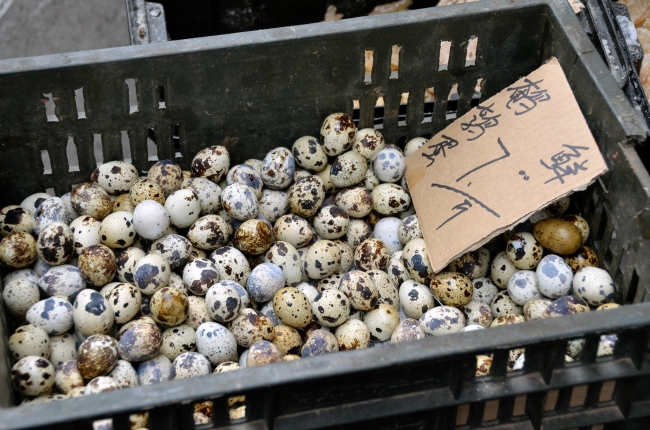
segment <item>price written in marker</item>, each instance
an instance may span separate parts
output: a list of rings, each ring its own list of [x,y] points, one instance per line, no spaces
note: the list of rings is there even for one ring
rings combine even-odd
[[[441,271],[453,259],[489,240],[555,200],[577,190],[584,189],[608,169],[574,97],[560,65],[554,57],[537,70],[477,106],[431,139],[418,151],[407,158],[406,177],[427,247],[428,256],[435,271]]]

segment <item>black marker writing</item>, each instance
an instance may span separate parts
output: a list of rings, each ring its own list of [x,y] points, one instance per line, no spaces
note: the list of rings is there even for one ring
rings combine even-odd
[[[520,111],[515,110],[515,115],[522,115],[534,109],[539,103],[550,100],[551,98],[546,89],[541,89],[539,85],[544,80],[542,79],[534,83],[527,78],[523,81],[527,83],[518,87],[511,87],[506,90],[509,91],[513,91],[506,106],[509,109],[511,109],[511,104],[515,103],[523,109]],[[534,92],[530,90],[534,88]]]
[[[442,135],[443,141],[439,143],[428,146],[429,149],[433,149],[433,151],[429,153],[423,153],[421,154],[431,162],[425,167],[429,167],[435,162],[435,158],[442,153],[443,157],[446,157],[446,149],[451,149],[457,147],[459,142],[455,139],[448,136]]]
[[[491,164],[501,160],[509,157],[510,153],[502,142],[500,137],[499,139],[498,137],[497,142],[504,154],[504,155],[498,157],[492,160],[482,164],[472,169],[461,176],[455,181],[458,182],[464,178],[472,173],[477,171]]]
[[[563,150],[557,153],[552,156],[550,165],[540,159],[540,163],[546,168],[553,171],[556,176],[544,182],[546,184],[558,179],[561,184],[565,184],[563,178],[566,176],[575,175],[580,171],[586,171],[585,163],[589,160],[585,160],[581,162],[574,161],[572,166],[570,163],[572,159],[581,158],[581,150],[586,151],[590,149],[587,147],[564,144],[562,146],[573,152],[566,152]]]
[[[472,134],[480,133],[477,135],[466,140],[471,141],[478,139],[485,133],[485,129],[488,128],[494,127],[499,124],[498,119],[502,114],[493,115],[494,111],[491,109],[494,104],[493,102],[490,106],[484,106],[478,105],[479,112],[478,117],[475,114],[469,123],[461,123],[461,129]]]
[[[431,186],[437,188],[445,189],[451,191],[452,191],[465,197],[464,201],[461,203],[452,207],[452,210],[458,211],[450,217],[437,227],[437,230],[442,227],[450,221],[468,210],[472,207],[471,202],[474,202],[494,216],[500,218],[499,214],[477,199],[469,194],[457,189],[442,184],[432,183]]]

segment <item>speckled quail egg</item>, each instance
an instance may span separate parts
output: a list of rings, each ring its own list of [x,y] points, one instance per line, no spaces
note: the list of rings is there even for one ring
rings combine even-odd
[[[301,180],[310,176],[313,174],[307,171],[308,170],[296,169],[294,173],[293,182],[294,183],[298,182]]]
[[[33,231],[35,220],[34,216],[32,212],[20,206],[14,205],[4,207],[0,211],[0,237],[4,237],[11,233],[18,232],[32,233]]]
[[[230,163],[230,156],[228,150],[223,146],[216,145],[204,149],[198,152],[192,160],[191,168],[193,176],[205,178],[217,183],[223,178],[229,169]]]
[[[125,211],[128,212],[133,213],[136,207],[131,200],[130,194],[122,194],[116,197],[113,203],[113,212]]]
[[[434,308],[435,304],[434,298],[428,286],[425,285],[413,280],[409,280],[401,284],[399,291],[400,304],[405,314],[411,318],[418,319],[429,310]]]
[[[373,209],[380,214],[385,215],[395,215],[408,209],[411,203],[411,199],[407,192],[403,188],[398,185],[390,183],[384,183],[379,185],[372,190],[373,205]]]
[[[20,393],[29,396],[36,396],[48,392],[54,384],[54,380],[55,370],[51,363],[46,359],[38,356],[29,356],[21,359],[11,368],[11,377],[14,385]]]
[[[305,358],[334,353],[339,351],[339,346],[335,335],[327,330],[318,329],[311,332],[309,336],[304,343],[301,350],[301,356]]]
[[[201,258],[207,258],[208,256],[206,252],[207,251],[202,250],[193,246],[189,257],[188,262]]]
[[[273,241],[273,234],[272,229],[269,223],[263,220],[255,219],[244,221],[234,234],[233,243],[234,247],[245,253],[253,255],[261,255],[269,249]]]
[[[225,327],[215,322],[207,322],[200,325],[196,331],[196,341],[197,351],[206,357],[214,367],[224,362],[232,361],[237,359],[237,342],[235,336]]]
[[[186,352],[190,352],[196,350],[196,331],[191,327],[185,324],[181,324],[174,327],[170,327],[162,333],[162,345],[159,352],[170,360],[173,360],[181,354]]]
[[[241,310],[240,314],[229,324],[229,328],[235,337],[238,345],[245,348],[249,348],[252,344],[258,340],[272,340],[275,335],[275,331],[274,326],[270,319],[258,311],[248,308]]]
[[[39,278],[45,275],[47,271],[49,271],[52,267],[53,266],[49,264],[44,261],[39,257],[37,256],[36,260],[33,265],[32,267],[34,271],[39,277]]]
[[[273,229],[273,233],[276,239],[277,240],[286,242],[294,246],[296,249],[301,248],[309,244],[312,239],[313,233],[308,222],[304,218],[291,214],[280,217],[275,223]]]
[[[309,176],[293,184],[289,189],[287,199],[291,212],[296,215],[306,218],[313,216],[318,210],[322,204],[325,197],[325,188],[321,179],[317,176]]]
[[[112,328],[114,321],[114,312],[112,307],[104,297],[100,293],[90,289],[85,289],[78,294],[74,302],[74,307],[73,316],[76,330],[87,336],[97,334],[105,334]]]
[[[364,315],[363,320],[369,331],[372,341],[382,341],[389,340],[391,337],[393,332],[400,322],[400,318],[397,310],[394,306],[387,304],[379,304],[376,309],[371,310]]]
[[[72,221],[69,226],[73,236],[75,249],[77,254],[81,254],[81,253],[85,247],[100,244],[101,240],[100,229],[102,223],[89,216],[80,216]]]
[[[313,175],[321,180],[325,190],[325,194],[333,194],[338,192],[338,188],[333,185],[331,178],[331,166],[329,163],[324,170]]]
[[[170,223],[174,226],[180,228],[186,228],[191,226],[199,217],[201,212],[201,208],[199,200],[197,196],[192,190],[186,189],[181,189],[172,193],[165,201],[164,208],[169,216]]]
[[[264,255],[265,262],[268,262],[276,265],[282,269],[285,279],[285,284],[288,286],[294,286],[300,283],[302,279],[302,261],[297,249],[288,242],[280,241],[276,241]]]
[[[107,376],[112,378],[122,387],[132,387],[140,385],[139,378],[137,372],[131,363],[123,360],[118,360],[115,367],[111,371]]]
[[[100,221],[112,212],[112,208],[113,204],[107,193],[102,187],[95,183],[91,183],[87,182],[74,186],[71,192],[71,200],[74,210],[81,215],[88,215]],[[65,207],[62,205],[64,212]],[[38,211],[36,215],[38,217]]]
[[[153,294],[157,291],[167,286],[171,273],[170,266],[164,258],[157,254],[149,254],[137,261],[134,272],[134,283],[140,290],[142,294],[149,296]]]
[[[525,322],[525,317],[522,315],[508,315],[504,316],[501,316],[494,319],[490,326],[491,327],[496,327],[506,325],[516,324],[520,323]]]
[[[208,359],[201,354],[196,352],[187,352],[180,355],[173,361],[171,371],[171,380],[189,378],[206,375],[212,373],[212,368]]]
[[[571,223],[578,228],[581,234],[582,240],[583,243],[587,241],[590,233],[590,229],[589,224],[584,218],[578,215],[565,215],[560,218]]]
[[[420,325],[427,336],[437,336],[450,334],[459,332],[466,326],[466,319],[463,313],[457,308],[449,306],[438,306],[426,312],[419,320]]]
[[[119,282],[110,282],[101,288],[99,292],[106,300],[110,300],[110,295],[112,291],[116,286],[120,284]]]
[[[213,214],[218,212],[221,208],[221,200],[222,190],[216,183],[204,178],[184,178],[181,184],[181,188],[191,190],[198,196],[201,207],[201,215]]]
[[[616,290],[612,279],[608,272],[602,269],[595,267],[584,267],[577,272],[573,279],[573,293],[593,306],[598,306],[612,301]]]
[[[317,295],[311,304],[311,310],[316,320],[321,325],[325,327],[335,327],[341,324],[348,318],[350,311],[349,301],[344,293],[335,289],[326,289]]]
[[[542,258],[536,269],[536,275],[539,291],[545,296],[554,299],[568,294],[571,290],[573,278],[573,273],[571,269],[561,257],[551,254]]]
[[[8,272],[4,277],[4,283],[5,285],[14,279],[21,278],[25,278],[33,282],[37,283],[41,275],[39,275],[33,270],[28,268],[26,269],[21,269]]]
[[[349,271],[354,261],[354,253],[351,247],[347,243],[340,240],[335,240],[334,242],[339,249],[341,260],[339,271],[342,273]]]
[[[222,204],[224,208],[232,218],[243,221],[254,218],[258,215],[258,203],[254,189],[246,185],[239,183],[234,183],[224,188],[222,196]]]
[[[435,298],[440,301],[443,305],[452,306],[462,306],[469,302],[473,294],[473,285],[470,279],[461,273],[453,272],[442,272],[433,276],[430,285],[431,291]]]
[[[20,204],[20,206],[28,210],[33,213],[35,213],[39,206],[46,200],[52,197],[52,196],[46,193],[36,193],[29,196],[23,200]]]
[[[241,184],[247,186],[253,191],[256,201],[262,196],[263,183],[259,173],[251,166],[244,164],[240,164],[231,168],[226,176],[226,182],[228,186],[235,184]]]
[[[170,224],[170,219],[168,214],[164,207],[159,202],[152,200],[144,200],[135,207],[132,218],[133,227],[140,237],[151,240],[155,240],[163,237]]]
[[[172,360],[161,354],[151,359],[141,362],[138,368],[138,374],[141,385],[148,385],[160,383],[171,379]]]
[[[232,320],[237,316],[242,308],[242,301],[236,286],[239,286],[234,281],[228,280],[223,280],[216,283],[209,288],[205,296],[205,303],[208,311],[214,320],[221,324]]]
[[[427,140],[426,138],[422,137],[417,137],[408,141],[405,146],[404,152],[404,156],[407,157],[418,150],[419,149],[426,144]]]
[[[582,298],[572,295],[567,295],[554,300],[547,308],[544,314],[544,318],[556,317],[580,313],[589,312],[590,310],[589,305]]]
[[[306,282],[302,282],[295,287],[302,292],[307,297],[311,304],[319,293],[319,292],[315,287]]]
[[[233,247],[225,246],[214,251],[210,256],[210,260],[214,262],[216,268],[219,275],[219,280],[231,280],[241,285],[245,285],[251,271],[250,266],[245,256],[240,251]]]
[[[109,336],[102,334],[97,334],[89,337],[80,344],[77,356],[77,367],[79,372],[84,379],[88,380],[108,374],[114,367],[118,360],[118,346],[116,340]]]
[[[516,303],[509,296],[507,291],[502,291],[496,294],[490,305],[491,310],[494,318],[501,316],[510,315],[523,315],[523,308]]]
[[[330,178],[334,187],[341,188],[351,187],[361,182],[365,177],[368,164],[366,158],[357,152],[353,151],[349,151],[340,155],[335,159],[330,168]]]
[[[460,307],[460,308],[467,317],[467,324],[474,325],[479,325],[483,327],[489,327],[492,322],[493,318],[490,306],[482,301],[476,300],[470,300],[468,303]]]
[[[343,275],[337,273],[326,278],[319,280],[316,288],[319,293],[326,289],[338,289],[341,279]]]
[[[398,288],[392,282],[386,273],[380,270],[370,270],[366,272],[372,279],[378,291],[378,304],[389,304],[398,309],[400,308],[399,292]]]
[[[398,236],[401,243],[405,245],[409,242],[414,239],[423,238],[423,235],[419,225],[419,223],[417,215],[411,215],[401,220],[398,230]]]
[[[117,195],[128,193],[134,182],[138,179],[139,175],[137,169],[131,164],[124,161],[118,160],[105,163],[98,167],[91,175],[91,181],[95,182],[105,190],[108,194]]]
[[[79,257],[78,266],[87,284],[94,287],[101,287],[105,285],[113,279],[117,271],[117,263],[114,253],[105,245],[98,244],[85,247]]]
[[[365,311],[373,309],[378,304],[378,293],[377,288],[372,278],[365,272],[354,270],[345,274],[341,279],[339,290],[345,294],[348,298],[352,307],[359,310]]]
[[[150,180],[144,178],[140,178],[134,182],[129,192],[130,198],[133,205],[137,207],[137,205],[146,200],[152,200],[157,202],[162,205],[165,203],[165,195],[163,189],[156,183]]]
[[[50,355],[50,346],[49,337],[43,329],[30,325],[20,326],[9,338],[9,348],[13,359],[18,360],[27,356],[37,356],[49,359]]]
[[[539,299],[534,299],[526,303],[523,308],[523,314],[526,320],[534,320],[543,319],[547,308],[553,302],[549,299],[543,298],[537,298]]]
[[[324,121],[320,130],[320,141],[326,154],[332,156],[340,154],[351,148],[355,138],[355,131],[356,127],[351,117],[344,113],[339,112],[328,115]]]
[[[404,282],[408,280],[413,280],[403,263],[402,257],[403,253],[402,251],[398,251],[392,255],[387,266],[385,270],[390,280],[394,285],[399,286]]]
[[[152,244],[150,252],[153,254],[157,254],[167,261],[172,270],[176,270],[182,268],[188,261],[192,251],[192,243],[185,237],[178,234],[167,234]]]
[[[270,342],[265,340],[261,340],[255,342],[250,348],[246,360],[246,366],[251,367],[260,366],[283,361],[283,355],[277,346]]]
[[[509,281],[507,289],[509,296],[514,302],[520,306],[524,306],[528,301],[542,297],[537,285],[537,280],[536,273],[531,270],[522,270],[515,272]]]
[[[352,150],[362,155],[365,159],[370,160],[382,150],[385,148],[385,142],[383,136],[377,129],[371,128],[364,128],[356,132],[352,146]]]
[[[196,247],[202,250],[214,250],[226,244],[230,239],[233,233],[232,226],[221,217],[217,215],[207,215],[198,219],[190,228],[187,234],[188,240]]]
[[[474,251],[469,251],[449,263],[449,270],[463,274],[471,279],[474,279],[486,276],[490,268],[490,252],[485,248],[482,247]]]
[[[346,212],[337,206],[331,205],[321,209],[313,220],[313,225],[319,237],[323,239],[338,239],[346,234],[348,229],[350,220]]]
[[[50,336],[50,361],[56,368],[66,361],[76,359],[77,352],[76,343],[72,335],[68,333],[63,333],[65,334]]]
[[[362,187],[355,187],[351,188],[347,188],[338,193],[335,198],[335,204],[346,212],[350,218],[362,218],[368,215],[372,210],[373,204],[372,195],[370,191]]]
[[[189,311],[189,306],[188,299],[185,293],[175,288],[165,287],[155,292],[150,299],[150,305],[151,317],[157,322],[166,326],[175,326],[181,323],[187,318]]]
[[[219,274],[216,267],[212,261],[208,259],[203,258],[193,260],[186,265],[183,270],[183,281],[190,292],[196,295],[204,296],[210,287],[216,283],[219,279]]]
[[[613,334],[609,334],[607,335],[601,335],[598,346],[597,353],[597,357],[607,356],[608,355],[613,355],[617,340],[617,335]]]
[[[262,263],[254,268],[247,280],[246,285],[246,289],[251,299],[257,302],[266,302],[272,300],[276,292],[282,288],[285,284],[285,279],[281,268],[271,263]]]
[[[107,300],[114,312],[114,318],[116,323],[123,324],[131,320],[139,313],[142,300],[142,296],[138,288],[128,283],[120,283],[113,287]]]
[[[2,293],[4,303],[8,311],[13,315],[20,318],[24,318],[30,308],[39,302],[40,295],[39,291],[38,284],[26,277],[17,277],[5,283]]]
[[[369,329],[363,321],[355,319],[351,320],[348,320],[336,328],[335,334],[339,347],[341,351],[367,348],[370,344],[371,334]],[[377,319],[376,317],[373,321]]]
[[[369,162],[365,177],[359,184],[361,186],[370,191],[371,191],[381,183],[375,174],[372,162]]]
[[[372,269],[384,270],[388,264],[390,258],[390,254],[388,248],[383,241],[373,238],[365,240],[356,247],[354,257],[354,266],[362,270],[374,270]]]
[[[270,319],[274,326],[277,326],[282,324],[282,322],[275,313],[274,309],[273,308],[273,301],[270,301],[260,307],[260,304],[259,304],[255,302],[260,312],[265,315]]]
[[[312,319],[312,306],[308,298],[299,290],[293,287],[286,287],[277,291],[273,298],[273,309],[278,318],[285,324],[291,327],[298,328],[302,328],[308,325]]]
[[[570,196],[565,196],[553,202],[544,208],[548,212],[552,215],[558,215],[562,214],[566,212],[570,206]]]
[[[162,332],[153,319],[147,317],[143,317],[131,321],[121,327],[118,333],[118,347],[119,357],[124,360],[132,362],[145,361],[150,359],[158,355],[162,345]]]
[[[576,252],[568,256],[564,256],[564,260],[571,269],[574,274],[584,267],[599,267],[599,261],[597,256],[595,252],[590,248],[586,246],[581,246]]]
[[[26,314],[26,319],[28,323],[44,330],[49,335],[57,335],[67,332],[74,325],[73,314],[73,307],[66,299],[59,297],[51,297],[47,299],[39,301],[29,308]]]
[[[120,253],[116,259],[117,275],[119,281],[134,284],[134,277],[135,267],[138,261],[146,255],[145,252],[138,248],[130,247]]]
[[[542,258],[543,254],[543,249],[541,245],[531,233],[521,232],[511,236],[507,243],[506,251],[508,258],[517,269],[526,270],[535,269],[537,265]]]
[[[482,278],[477,278],[472,281],[474,289],[474,292],[472,296],[472,300],[478,300],[490,305],[494,297],[499,291],[498,287],[488,278],[480,277]]]
[[[542,246],[551,252],[562,255],[567,255],[571,254],[579,249],[583,242],[581,231],[571,222],[555,218],[549,218],[537,222],[533,227],[532,231],[535,238]]]
[[[71,220],[63,202],[59,197],[51,197],[42,203],[41,203],[34,213],[34,218],[33,231],[36,236],[48,225],[53,222],[59,222],[67,225]],[[98,187],[100,193],[103,193],[108,200],[108,198],[105,192]]]
[[[285,191],[264,189],[258,203],[258,214],[270,222],[275,223],[277,219],[289,212],[290,208],[288,200],[288,195]]]
[[[121,389],[122,387],[118,382],[111,377],[107,376],[98,376],[90,381],[85,388],[85,395],[91,395],[100,393],[105,392],[113,391]]]
[[[50,224],[41,231],[37,240],[36,249],[39,257],[47,263],[53,266],[60,265],[67,261],[74,254],[74,240],[73,235],[70,229],[66,224],[55,222]]]
[[[322,279],[331,275],[339,270],[341,258],[339,249],[335,242],[327,240],[319,240],[311,246],[304,257],[304,265],[307,275],[312,279]]]
[[[149,170],[147,176],[148,179],[158,184],[163,190],[165,197],[167,197],[177,190],[181,188],[181,184],[183,179],[182,175],[182,171],[179,165],[170,160],[167,159],[156,162]]]
[[[323,148],[315,137],[309,136],[303,136],[295,141],[292,146],[292,153],[294,157],[296,165],[302,169],[304,169],[311,173],[316,173],[321,171],[327,166],[327,155]]]
[[[391,336],[391,343],[406,342],[416,340],[423,339],[426,335],[419,323],[419,321],[411,318],[406,318],[400,322],[394,330]]]
[[[33,263],[37,257],[37,242],[31,234],[24,232],[14,232],[3,238],[0,242],[0,263],[6,266],[14,269],[27,267]]]
[[[76,360],[70,360],[63,363],[56,369],[55,380],[56,387],[61,393],[68,394],[73,389],[79,387],[84,387],[85,382],[81,374],[78,369]]]
[[[278,147],[268,152],[263,160],[261,175],[262,181],[268,188],[278,190],[286,188],[292,182],[295,169],[295,160],[289,149],[282,147]]]
[[[599,306],[598,306],[596,310],[600,311],[602,310],[613,309],[621,307],[622,306],[616,303],[607,303]]]
[[[381,150],[376,156],[373,161],[373,165],[374,173],[381,182],[388,183],[398,182],[404,174],[406,166],[404,155],[399,150],[388,147]]]
[[[428,258],[426,244],[424,239],[414,239],[405,245],[402,256],[404,265],[413,279],[424,284],[429,284],[434,275],[434,272]]]
[[[104,219],[101,223],[100,232],[102,244],[103,244],[112,248],[125,248],[129,246],[134,242],[136,231],[134,227],[134,222],[133,215],[128,212],[113,212]]]
[[[275,328],[275,336],[272,342],[280,351],[283,355],[292,354],[299,354],[302,343],[302,339],[299,332],[295,328],[285,325],[277,325]]]
[[[511,276],[518,270],[510,260],[506,251],[502,251],[494,257],[491,266],[491,276],[494,283],[500,288],[505,289]]]

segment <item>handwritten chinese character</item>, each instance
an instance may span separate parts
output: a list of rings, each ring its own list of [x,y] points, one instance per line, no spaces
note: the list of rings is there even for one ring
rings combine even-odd
[[[426,166],[429,167],[435,162],[435,158],[441,153],[446,159],[446,149],[451,149],[457,147],[459,142],[455,139],[448,136],[442,135],[443,141],[439,143],[428,146],[429,149],[433,149],[432,153],[423,153],[421,154],[431,162]]]
[[[521,111],[515,111],[515,115],[522,115],[534,109],[537,105],[539,103],[552,99],[545,89],[541,89],[539,85],[544,80],[542,79],[534,83],[527,78],[523,81],[527,83],[518,87],[511,87],[506,90],[513,91],[506,106],[509,110],[513,102],[524,109]],[[534,88],[535,92],[530,90]]]
[[[563,146],[572,152],[566,152],[563,150],[553,155],[550,160],[551,164],[550,165],[541,159],[540,162],[545,168],[552,170],[555,175],[556,176],[546,181],[545,184],[549,183],[555,180],[559,180],[561,184],[564,184],[564,176],[577,175],[579,171],[586,171],[585,163],[589,160],[585,160],[581,162],[574,161],[572,166],[570,163],[572,159],[580,159],[582,154],[580,151],[585,151],[589,150],[589,147],[564,144]]]
[[[495,211],[476,198],[462,191],[452,187],[447,186],[442,184],[432,183],[431,186],[437,188],[448,190],[453,192],[459,194],[465,198],[462,203],[458,204],[451,208],[452,210],[457,212],[454,214],[438,226],[436,230],[438,230],[446,224],[455,218],[468,210],[473,207],[471,202],[473,202],[497,218],[500,218],[500,215]]]
[[[504,154],[496,158],[486,162],[470,170],[459,177],[455,182],[458,182],[466,177],[471,174],[487,166],[509,157],[510,153],[506,147],[503,143],[500,137],[497,139],[497,143]]]
[[[466,140],[471,141],[478,139],[485,133],[485,129],[488,128],[494,127],[499,124],[498,119],[502,114],[494,115],[489,115],[495,112],[491,109],[494,104],[493,102],[490,106],[484,106],[478,105],[479,112],[478,119],[475,114],[469,123],[461,123],[461,127],[463,131],[467,131],[472,134],[481,133],[476,136]],[[479,129],[475,132],[473,129]]]

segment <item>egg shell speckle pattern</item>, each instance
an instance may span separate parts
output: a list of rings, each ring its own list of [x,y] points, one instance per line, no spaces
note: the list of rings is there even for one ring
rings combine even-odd
[[[183,282],[191,293],[201,296],[205,296],[209,288],[219,281],[219,274],[216,267],[212,261],[208,259],[196,259],[186,264],[183,270]]]
[[[213,366],[217,366],[222,363],[230,361],[237,360],[237,342],[233,333],[223,326],[215,322],[207,322],[200,325],[196,331],[196,343],[197,351],[208,359]]]
[[[292,213],[300,216],[306,218],[310,217],[317,213],[324,200],[326,190],[323,181],[317,176],[309,176],[298,181],[289,188],[287,197],[289,206]]]
[[[467,252],[456,259],[449,263],[449,270],[452,271],[461,273],[471,279],[474,279],[486,276],[490,268],[490,264],[491,260],[489,251],[485,248],[480,248],[476,250]]]
[[[172,361],[182,353],[194,351],[196,348],[196,331],[191,327],[185,324],[181,324],[167,329],[162,333],[162,344],[160,349],[160,353]]]
[[[34,218],[33,231],[35,235],[39,235],[42,230],[50,224],[54,222],[59,222],[67,225],[71,221],[69,215],[63,202],[60,198],[48,196],[49,197],[39,205],[37,209],[34,209]],[[94,190],[105,195],[105,193],[98,186],[99,191]],[[105,198],[108,199],[107,194]],[[108,214],[107,212],[104,216]]]
[[[19,317],[24,317],[32,306],[39,302],[40,295],[39,291],[38,284],[27,278],[15,278],[5,283],[3,291],[3,300],[6,307],[12,315]]]
[[[355,270],[347,273],[341,278],[339,290],[345,294],[348,298],[352,307],[359,310],[365,311],[373,309],[378,303],[378,292],[372,277],[365,272]]]
[[[593,306],[598,306],[613,300],[615,291],[615,287],[612,279],[608,272],[602,269],[595,267],[584,267],[577,272],[573,279],[573,293]]]
[[[205,301],[206,307],[213,319],[219,323],[224,323],[230,321],[236,317],[242,308],[242,301],[237,287],[240,285],[230,280],[223,280],[216,283],[209,288],[205,296]]]
[[[39,235],[37,240],[37,244],[36,248],[38,255],[42,260],[51,265],[60,265],[67,261],[74,253],[74,240],[73,235],[69,227],[65,224],[57,222],[53,222],[43,229]]]
[[[523,311],[522,307],[515,303],[509,295],[507,291],[501,291],[495,296],[490,305],[494,319],[500,316],[509,315],[521,315]]]
[[[542,258],[536,269],[537,286],[540,292],[545,296],[554,299],[569,294],[572,286],[573,278],[573,273],[571,269],[561,257],[551,254]]]
[[[73,313],[75,328],[83,334],[87,336],[95,334],[105,334],[112,328],[114,321],[114,312],[112,307],[104,297],[99,293],[91,289],[85,289],[78,294],[74,302]]]
[[[78,266],[87,284],[94,287],[102,287],[113,279],[117,271],[117,264],[115,255],[107,246],[99,244],[85,247],[79,257]]]
[[[544,318],[557,317],[587,312],[590,310],[588,304],[582,299],[573,295],[567,295],[554,300],[547,308],[544,314]]]
[[[157,323],[169,326],[175,326],[183,322],[187,317],[189,313],[189,304],[187,296],[185,293],[175,288],[165,287],[154,293],[150,300],[150,306],[151,316]]]
[[[298,289],[291,287],[286,287],[277,291],[273,298],[273,309],[278,318],[286,325],[296,328],[302,328],[308,325],[311,321],[313,316],[312,311],[312,306],[308,298]]]
[[[139,378],[137,372],[131,363],[123,360],[118,360],[115,366],[107,376],[112,378],[122,387],[132,387],[140,385]]]
[[[382,134],[377,129],[371,128],[364,128],[356,132],[352,146],[352,150],[362,155],[365,159],[370,160],[382,150],[385,148],[385,141]]]
[[[238,316],[229,325],[230,330],[234,335],[238,345],[245,348],[249,348],[256,340],[272,340],[275,335],[274,325],[268,317],[253,309],[243,309]]]
[[[391,343],[406,342],[425,338],[426,334],[420,325],[418,320],[410,318],[406,318],[400,322],[393,332],[391,336]]]
[[[474,292],[472,296],[472,300],[478,300],[490,305],[494,297],[499,291],[498,287],[494,284],[490,278],[482,278],[477,278],[472,281],[474,289]]]
[[[341,324],[348,318],[350,311],[349,301],[344,293],[335,289],[326,289],[317,295],[312,302],[311,306],[314,317],[319,324],[325,327],[335,327]]]
[[[142,295],[138,288],[128,283],[119,283],[112,289],[107,300],[114,312],[114,319],[116,323],[123,324],[134,318],[139,313],[142,300]]]
[[[249,367],[261,366],[282,361],[283,355],[277,346],[270,342],[265,340],[261,340],[254,343],[250,348],[246,360],[246,366]]]
[[[169,197],[174,192],[181,188],[181,185],[183,180],[182,171],[179,165],[170,160],[167,159],[156,162],[149,170],[147,176],[148,179],[158,184],[163,190],[165,197]]]
[[[72,265],[64,264],[64,265],[53,267],[43,276],[39,279],[38,284],[42,291],[49,296],[61,296],[72,297],[72,301],[75,295],[87,286],[78,268]]]
[[[391,183],[398,182],[402,177],[405,171],[406,165],[404,155],[398,150],[394,148],[388,147],[379,152],[374,159],[373,166],[375,174],[380,181],[386,183]]]
[[[9,338],[9,349],[14,360],[19,360],[27,356],[37,356],[50,359],[50,344],[49,337],[45,331],[32,325],[26,325],[18,328]]]
[[[305,342],[301,350],[301,354],[303,358],[311,357],[333,353],[339,351],[339,346],[335,335],[328,331],[322,329],[318,329],[311,332],[311,333]]]
[[[529,270],[522,270],[515,273],[509,280],[507,289],[509,296],[514,302],[520,306],[524,306],[528,301],[543,297],[538,290],[536,272]]]
[[[59,297],[52,297],[35,303],[27,312],[26,319],[28,323],[40,328],[44,330],[49,335],[57,335],[67,332],[74,325],[73,312],[73,307],[66,299]]]
[[[188,352],[180,355],[173,361],[171,371],[171,379],[179,379],[190,378],[210,374],[212,370],[210,363],[206,357],[196,352]]]
[[[72,205],[75,211],[81,215],[87,215],[101,221],[112,212],[112,202],[105,190],[96,183],[84,183],[76,185],[72,190],[70,196]],[[61,203],[62,210],[65,212],[65,220],[60,221],[68,224],[67,212],[62,202]],[[39,216],[37,210],[37,222]]]
[[[277,291],[281,289],[285,284],[284,275],[281,268],[271,263],[262,263],[253,269],[246,283],[246,289],[251,299],[257,302],[266,302],[272,300]]]
[[[225,246],[214,251],[210,256],[210,260],[213,261],[218,272],[220,280],[231,280],[241,285],[245,285],[247,280],[250,275],[251,269],[249,264],[246,258],[242,252],[233,247]]]
[[[411,277],[416,281],[426,285],[429,285],[434,275],[433,269],[428,258],[426,245],[424,239],[414,239],[405,245],[402,255],[403,262]]]
[[[164,207],[169,217],[171,225],[180,228],[185,228],[189,227],[199,218],[201,210],[199,199],[193,191],[186,189],[182,189],[172,193],[165,201]]]
[[[457,308],[449,306],[439,306],[427,311],[419,320],[421,326],[427,336],[437,336],[461,332],[460,331],[465,327],[466,319],[462,312]]]
[[[118,334],[118,347],[119,357],[124,360],[132,362],[145,361],[155,357],[159,353],[162,343],[162,333],[160,329],[151,318],[143,317],[132,321],[122,326]]]
[[[442,304],[450,306],[463,306],[469,302],[473,293],[473,285],[470,278],[460,273],[452,272],[443,272],[434,276],[430,284],[431,292]]]
[[[285,278],[285,286],[294,286],[298,284],[302,281],[302,275],[303,267],[300,255],[294,246],[287,242],[280,241],[276,241],[264,255],[265,262],[268,262],[276,265],[281,268]]]
[[[35,396],[46,392],[51,389],[54,384],[55,378],[55,370],[51,363],[45,358],[33,356],[29,356],[21,359],[11,368],[11,377],[15,387],[23,394],[31,396]]]
[[[378,307],[366,313],[363,318],[363,322],[367,327],[370,333],[371,339],[374,341],[385,341],[390,339],[394,330],[400,322],[399,314],[396,308],[388,304],[379,304]]]
[[[14,205],[4,207],[0,211],[0,237],[4,237],[13,232],[21,232],[32,233],[35,221],[34,216],[32,212],[20,206]]]
[[[429,310],[434,308],[435,304],[434,298],[428,286],[413,280],[409,280],[401,284],[399,291],[400,302],[403,310],[406,315],[411,318],[418,319]]]
[[[130,246],[134,242],[136,233],[133,221],[133,216],[131,213],[123,211],[124,212],[114,212],[106,217],[102,222],[100,228],[100,236],[103,244],[112,248],[117,248],[121,249]]]
[[[537,265],[542,258],[543,254],[543,250],[541,245],[531,233],[521,232],[511,236],[507,243],[506,252],[509,260],[517,269],[524,270],[528,270],[535,269]]]
[[[511,262],[506,251],[502,251],[494,257],[491,266],[491,272],[492,282],[500,288],[505,289],[511,276],[518,270]]]
[[[333,274],[339,269],[341,258],[339,249],[335,242],[327,240],[319,240],[311,246],[303,258],[305,270],[308,276],[312,279],[322,279]]]
[[[330,156],[341,154],[351,148],[355,137],[355,125],[351,117],[344,113],[339,112],[328,115],[321,126],[320,133],[320,141],[326,154]]]
[[[139,177],[137,169],[132,164],[120,160],[107,162],[98,167],[91,175],[91,181],[95,182],[105,190],[109,194],[116,195],[128,193],[133,184]]]
[[[142,294],[150,296],[157,291],[167,286],[170,277],[171,271],[169,264],[160,255],[154,254],[150,254],[138,260],[135,267],[134,276],[135,285],[139,288]]]
[[[476,300],[471,300],[460,308],[463,312],[467,318],[467,324],[474,325],[479,325],[483,327],[489,327],[492,322],[493,318],[490,306],[482,301]]]
[[[273,241],[273,235],[272,228],[267,221],[256,219],[252,219],[244,222],[235,232],[233,240],[234,247],[245,253],[253,255],[260,255],[270,248]]]
[[[295,161],[293,156],[288,148],[278,147],[268,152],[262,162],[262,168],[261,177],[264,184],[271,189],[284,189],[291,183],[295,170]]]
[[[316,173],[321,171],[327,166],[327,155],[323,148],[315,137],[309,136],[303,136],[295,141],[292,146],[292,153],[294,157],[296,165],[301,168],[306,170],[311,173]]]
[[[159,355],[151,359],[141,362],[138,368],[138,374],[141,385],[148,385],[160,383],[171,379],[171,375],[172,361],[164,355]]]
[[[277,241],[283,241],[291,244],[297,249],[308,245],[312,239],[313,233],[308,222],[303,218],[296,215],[286,215],[279,218],[275,223],[273,229],[273,233]]]
[[[102,334],[98,334],[89,337],[80,345],[77,357],[77,367],[82,377],[87,380],[108,374],[114,367],[118,360],[118,354],[117,343],[114,338]]]
[[[349,187],[358,184],[364,179],[368,166],[367,160],[360,154],[354,151],[349,151],[337,156],[330,168],[330,178],[334,187],[341,188]]]
[[[411,203],[411,199],[407,192],[399,185],[386,183],[382,183],[374,188],[372,191],[373,205],[373,209],[380,214],[385,215],[395,215],[408,209]]]

